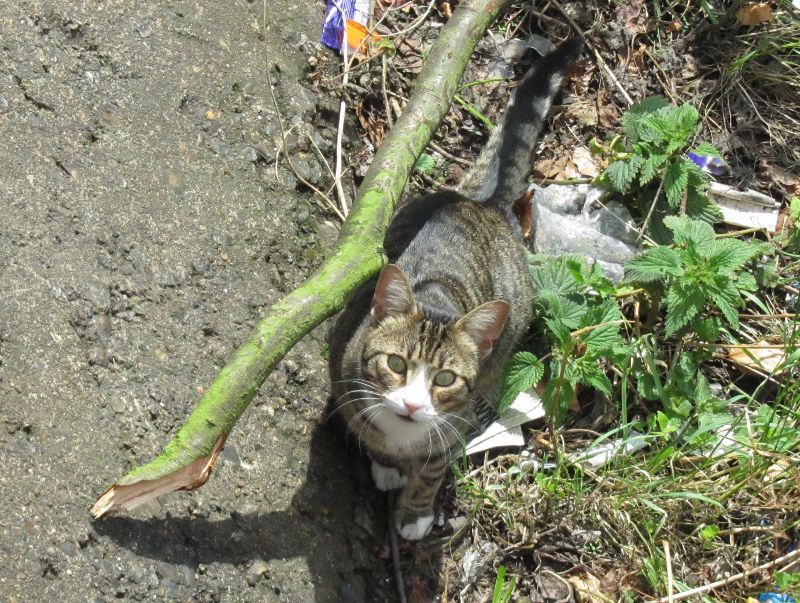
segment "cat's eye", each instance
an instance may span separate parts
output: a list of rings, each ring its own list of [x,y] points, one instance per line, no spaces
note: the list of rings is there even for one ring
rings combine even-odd
[[[441,387],[447,387],[453,384],[456,378],[455,374],[451,371],[447,370],[444,370],[437,373],[434,379],[434,384]]]
[[[405,374],[407,369],[407,365],[405,359],[398,355],[394,354],[388,356],[387,363],[390,369],[394,372],[400,374]]]

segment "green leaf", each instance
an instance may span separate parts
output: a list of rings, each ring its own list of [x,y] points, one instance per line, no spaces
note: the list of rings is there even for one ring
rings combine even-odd
[[[723,412],[701,413],[699,417],[697,429],[686,438],[687,442],[691,443],[704,434],[718,430],[721,426],[729,425],[734,421],[734,417],[729,413]]]
[[[536,293],[538,295],[545,291],[551,291],[558,295],[565,295],[578,292],[578,285],[575,279],[570,272],[566,264],[567,258],[563,256],[556,258],[551,258],[539,265],[534,265],[529,262],[529,269]]]
[[[696,287],[679,283],[670,288],[666,296],[667,310],[667,315],[665,325],[665,335],[669,336],[690,322],[702,309],[706,301],[706,297],[704,293]]]
[[[752,292],[758,289],[755,276],[749,272],[738,272],[736,279],[736,285],[737,289]]]
[[[675,244],[680,245],[692,246],[696,248],[701,248],[711,244],[715,239],[715,234],[713,228],[708,224],[702,221],[689,219],[685,216],[668,216],[664,218],[665,225],[673,232]]]
[[[761,254],[762,249],[760,245],[753,244],[732,238],[725,238],[712,241],[710,245],[703,250],[699,250],[701,254],[709,259],[709,266],[716,270],[738,271],[744,264],[753,258]]]
[[[618,304],[613,300],[608,300],[601,305],[590,309],[581,321],[581,327],[589,327],[601,324],[584,335],[583,340],[589,352],[598,353],[610,350],[615,346],[623,344],[620,334],[621,325],[619,322],[622,317]]]
[[[664,180],[664,188],[669,206],[674,208],[678,206],[682,199],[684,191],[686,191],[688,183],[688,169],[686,165],[686,160],[682,158],[678,158],[670,163],[666,169]]]
[[[544,373],[544,366],[541,361],[528,351],[517,352],[513,357],[511,364],[505,376],[503,390],[497,411],[501,415],[513,402],[519,393],[529,390],[540,381]]]
[[[643,118],[661,108],[669,105],[669,102],[664,97],[656,96],[651,96],[636,104],[626,111],[623,117],[623,127],[630,143],[634,144],[638,142],[640,125]]]
[[[668,155],[664,154],[652,154],[644,160],[640,170],[639,182],[642,187],[656,178],[660,169],[664,166],[668,159]]]
[[[431,172],[435,167],[435,162],[433,157],[426,153],[420,155],[415,164],[414,169],[421,174],[427,174]]]
[[[728,323],[733,327],[738,328],[739,324],[737,308],[741,303],[741,297],[739,292],[728,277],[724,275],[715,275],[714,284],[717,286],[713,289],[709,288],[708,295],[725,317]]]
[[[718,340],[721,332],[721,325],[720,320],[716,317],[710,317],[699,320],[695,325],[695,334],[700,340],[708,342],[714,342]]]
[[[686,215],[691,218],[701,220],[708,223],[716,223],[721,221],[723,217],[720,207],[709,199],[707,195],[696,188],[692,183],[692,178],[690,174],[690,183],[687,192]]]
[[[709,156],[714,157],[720,159],[724,159],[721,152],[715,147],[709,143],[704,142],[695,147],[691,152],[697,155],[704,156]]]
[[[561,345],[562,347],[567,345],[571,336],[571,329],[567,327],[564,323],[558,320],[549,318],[545,318],[544,321],[549,331]]]
[[[607,376],[602,370],[596,361],[582,362],[581,369],[581,381],[587,385],[611,397],[612,390],[612,386],[611,382]]]
[[[681,265],[681,256],[676,250],[662,246],[658,246],[645,251],[636,256],[625,265],[626,280],[643,283],[669,279],[668,277],[678,277],[683,275],[684,271]]]
[[[721,532],[720,528],[716,525],[707,525],[700,529],[699,534],[702,539],[707,541],[711,541],[715,539],[717,535]]]
[[[559,295],[551,291],[545,291],[536,296],[536,302],[541,304],[544,308],[547,315],[561,322],[569,329],[574,329],[579,327],[581,317],[585,314],[587,307],[582,296],[571,294],[567,296]]]
[[[605,171],[605,175],[615,191],[623,193],[627,192],[635,178],[638,171],[644,160],[638,155],[632,155],[628,160],[619,160],[611,163]]]

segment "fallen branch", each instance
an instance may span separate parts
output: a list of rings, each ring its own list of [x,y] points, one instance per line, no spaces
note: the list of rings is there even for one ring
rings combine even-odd
[[[412,97],[376,154],[360,188],[331,257],[302,284],[270,308],[266,315],[255,327],[248,338],[219,373],[178,432],[157,457],[145,465],[135,468],[108,489],[90,510],[95,518],[118,509],[130,510],[162,494],[175,490],[197,488],[206,481],[225,438],[275,365],[302,337],[326,318],[342,308],[349,294],[378,271],[385,261],[382,248],[385,232],[411,170],[449,108],[468,60],[477,42],[508,0],[469,0],[461,3],[439,35],[418,77]]]

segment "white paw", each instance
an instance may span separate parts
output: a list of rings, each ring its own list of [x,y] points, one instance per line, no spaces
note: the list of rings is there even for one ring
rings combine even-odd
[[[371,471],[374,482],[379,490],[384,491],[399,489],[405,486],[408,480],[406,476],[401,475],[396,468],[383,466],[372,460]]]
[[[433,523],[434,515],[418,517],[415,522],[404,525],[399,528],[399,533],[405,540],[419,540],[425,537],[430,531]]]

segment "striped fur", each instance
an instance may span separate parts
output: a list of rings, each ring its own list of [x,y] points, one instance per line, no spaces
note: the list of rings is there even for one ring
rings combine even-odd
[[[351,432],[372,459],[375,484],[385,489],[402,487],[394,520],[403,537],[421,539],[431,526],[434,501],[452,454],[460,449],[466,432],[481,430],[495,409],[505,367],[529,323],[533,293],[521,241],[510,206],[522,194],[535,138],[565,72],[582,48],[582,40],[570,40],[540,61],[524,79],[500,127],[474,170],[457,191],[441,191],[406,205],[394,218],[386,237],[385,250],[392,264],[354,295],[332,329],[330,367],[336,406]]]

